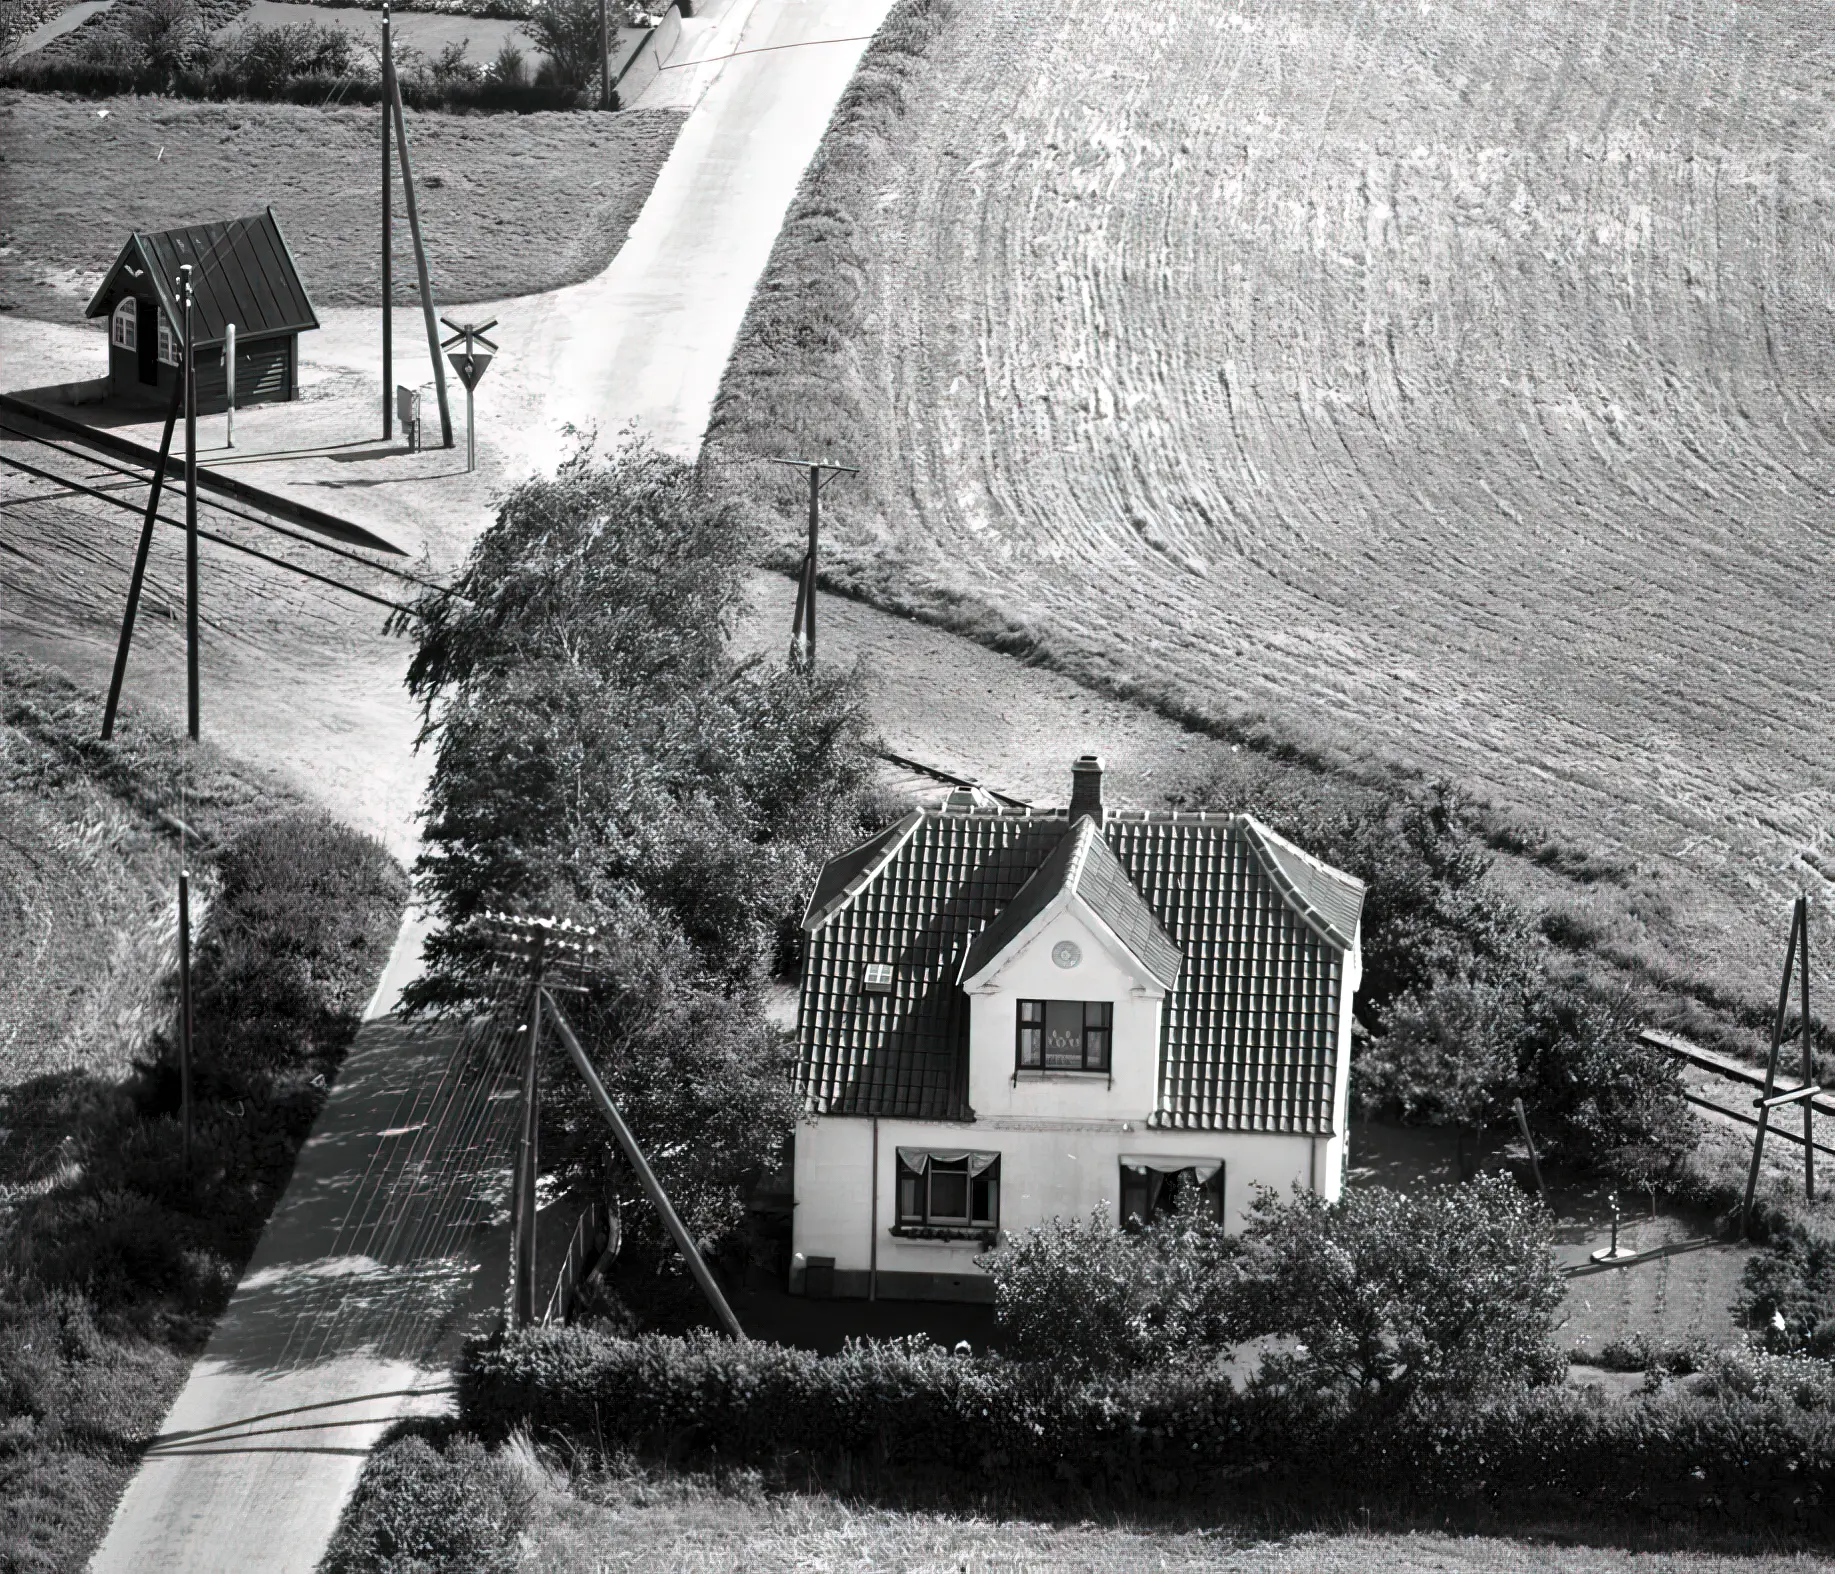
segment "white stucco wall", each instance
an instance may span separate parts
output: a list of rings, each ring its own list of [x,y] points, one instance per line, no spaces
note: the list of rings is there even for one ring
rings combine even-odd
[[[806,1257],[833,1257],[838,1271],[974,1275],[979,1243],[904,1240],[889,1233],[896,1220],[896,1149],[901,1146],[932,1149],[967,1148],[1001,1153],[1001,1231],[1020,1231],[1055,1217],[1084,1217],[1100,1206],[1107,1221],[1120,1224],[1120,1159],[1122,1155],[1224,1162],[1226,1226],[1239,1230],[1258,1181],[1286,1195],[1294,1184],[1324,1188],[1342,1165],[1342,1139],[1207,1132],[1155,1131],[1136,1123],[993,1119],[962,1123],[878,1120],[878,1168],[872,1169],[874,1120],[860,1117],[828,1117],[803,1120],[796,1132],[793,1250]],[[877,1254],[873,1248],[874,1193],[878,1198]]]
[[[970,1106],[981,1119],[1023,1114],[1030,1117],[1145,1121],[1156,1105],[1162,992],[1126,962],[1125,954],[1105,925],[1069,908],[1047,922],[1001,966],[970,990]],[[1112,1074],[1015,1071],[1017,1004],[1020,999],[1108,1001],[1113,1005]],[[1051,959],[1055,947],[1064,940],[1076,943],[1082,958],[1072,969],[1061,968]]]

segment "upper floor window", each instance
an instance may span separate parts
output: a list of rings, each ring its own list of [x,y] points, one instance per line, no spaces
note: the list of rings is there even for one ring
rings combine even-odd
[[[1017,1010],[1016,1063],[1019,1069],[1108,1072],[1111,1062],[1113,1005],[1106,1001],[1019,1000]]]
[[[130,295],[122,298],[114,309],[111,319],[111,341],[114,346],[129,350],[136,350],[138,334],[138,300]]]
[[[935,1151],[901,1148],[897,1150],[897,1221],[900,1226],[990,1230],[999,1227],[999,1154],[956,1150]]]

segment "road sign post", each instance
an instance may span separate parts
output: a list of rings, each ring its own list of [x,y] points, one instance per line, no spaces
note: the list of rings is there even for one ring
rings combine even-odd
[[[464,386],[467,397],[467,472],[475,471],[475,423],[473,397],[475,388],[491,362],[498,347],[485,336],[487,331],[496,326],[497,318],[480,325],[457,323],[443,316],[441,321],[455,332],[444,343],[449,360]]]

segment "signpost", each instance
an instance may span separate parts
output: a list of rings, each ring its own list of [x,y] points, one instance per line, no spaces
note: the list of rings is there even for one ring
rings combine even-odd
[[[475,426],[473,396],[475,388],[494,357],[498,347],[484,335],[498,323],[495,317],[482,324],[461,324],[442,316],[441,321],[455,332],[443,344],[452,365],[464,386],[467,397],[467,472],[475,470]],[[464,347],[455,349],[462,342]]]

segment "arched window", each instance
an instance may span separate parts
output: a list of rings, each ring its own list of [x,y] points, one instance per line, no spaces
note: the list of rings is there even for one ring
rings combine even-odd
[[[137,350],[138,301],[129,294],[121,299],[114,310],[111,320],[111,341],[115,346],[128,350]]]

